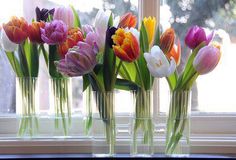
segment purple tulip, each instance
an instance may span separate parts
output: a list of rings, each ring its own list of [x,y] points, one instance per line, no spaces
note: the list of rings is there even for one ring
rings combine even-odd
[[[40,28],[41,32],[41,37],[44,42],[51,45],[57,44],[61,43],[65,41],[67,37],[67,33],[68,29],[66,25],[63,21],[59,20],[54,20],[51,22],[46,23],[45,28]]]
[[[193,62],[193,66],[200,75],[206,74],[212,71],[217,65],[219,61],[221,56],[220,49],[217,48],[213,46],[206,46],[202,48],[201,48],[197,54]]]
[[[70,28],[72,28],[74,25],[74,15],[72,9],[69,7],[58,7],[60,8],[56,8],[54,13],[53,18],[55,20],[61,20]]]
[[[212,40],[214,32],[210,32],[212,33],[208,35],[207,36],[203,28],[200,27],[196,25],[196,26],[191,27],[188,31],[185,38],[185,43],[189,48],[193,49],[197,47],[197,46],[203,42],[205,42],[207,46],[211,40]]]
[[[92,26],[87,24],[85,25],[83,25],[82,28],[83,33],[88,34],[90,32],[94,32],[94,30]]]
[[[65,75],[72,77],[77,76],[81,76],[91,72],[97,63],[96,58],[97,50],[94,48],[98,48],[94,45],[94,46],[89,44],[89,43],[86,42],[93,42],[91,41],[83,42],[79,42],[78,45],[69,50],[65,57],[66,58],[59,61],[60,62],[55,62],[56,65],[59,72]]]
[[[46,22],[49,16],[49,15],[53,15],[55,10],[54,8],[50,10],[44,8],[40,10],[39,7],[36,7],[35,11],[36,13],[36,19],[38,22],[41,21],[45,21]]]

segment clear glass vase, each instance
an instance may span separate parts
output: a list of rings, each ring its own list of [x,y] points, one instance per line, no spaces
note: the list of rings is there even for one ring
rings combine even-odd
[[[134,110],[133,117],[132,115],[133,121],[131,127],[132,136],[131,149],[131,155],[134,156],[152,156],[154,152],[153,143],[154,126],[153,119],[153,92],[150,90],[139,90],[134,92],[135,102],[134,106]]]
[[[116,133],[115,112],[114,113],[115,107],[115,97],[114,99],[115,94],[113,91],[109,92],[104,92],[94,91],[93,90],[91,100],[92,98],[92,106],[93,104],[92,111],[92,122],[93,120],[92,127],[92,152],[93,156],[98,157],[106,157],[113,156],[115,153]]]
[[[85,91],[83,93],[83,107],[84,105],[83,116],[84,132],[86,136],[91,136],[92,121],[92,95],[93,97],[92,87],[89,85]]]
[[[39,111],[38,98],[38,84],[37,77],[17,77],[16,80],[16,113],[20,115],[20,120],[18,132],[18,136],[23,137],[28,137],[33,138],[31,137],[37,136],[39,128],[38,115]]]
[[[169,155],[170,156],[188,156],[190,153],[190,122],[191,102],[191,91],[185,90],[181,90],[179,91],[173,91],[170,95],[169,111],[166,124],[166,141],[165,154]]]
[[[72,97],[72,93],[71,78],[50,78],[50,110],[54,115],[54,120],[55,126],[54,124],[55,129],[54,136],[68,136],[68,133],[71,126],[71,117]]]

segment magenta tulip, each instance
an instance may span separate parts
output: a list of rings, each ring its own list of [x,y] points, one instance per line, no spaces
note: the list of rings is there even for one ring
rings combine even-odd
[[[205,42],[207,46],[211,40],[212,40],[214,32],[212,32],[208,35],[207,36],[203,28],[202,28],[198,26],[194,26],[190,28],[187,33],[185,39],[185,43],[189,48],[193,49],[197,47],[197,46],[203,42]]]
[[[63,21],[59,20],[54,20],[51,22],[46,24],[44,28],[40,28],[41,33],[41,37],[44,42],[48,44],[53,45],[61,43],[65,41],[67,37],[67,35],[68,29],[66,25]]]
[[[200,75],[206,74],[212,71],[217,65],[219,61],[221,56],[220,49],[217,48],[213,46],[206,46],[202,48],[201,48],[197,54],[193,62],[193,66]]]

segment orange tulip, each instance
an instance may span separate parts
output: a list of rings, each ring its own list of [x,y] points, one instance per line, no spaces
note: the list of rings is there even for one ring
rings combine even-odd
[[[39,22],[35,21],[37,22],[32,22],[31,26],[30,24],[28,28],[29,37],[30,41],[34,43],[43,43],[43,40],[41,38],[41,33],[40,28],[44,28],[45,27],[45,23],[42,21]]]
[[[134,15],[130,12],[129,12],[125,14],[121,17],[118,27],[120,28],[124,28],[129,27],[127,28],[135,27],[137,23],[137,19],[135,15]]]
[[[167,56],[170,61],[172,56],[173,57],[176,63],[176,65],[179,65],[180,64],[181,54],[181,45],[179,39],[178,42],[177,46],[175,45],[172,47],[171,51],[166,54],[166,56]]]
[[[68,35],[66,41],[60,44],[59,47],[59,52],[62,57],[63,58],[64,58],[69,49],[75,46],[79,41],[83,41],[83,35],[82,31],[78,28],[71,28],[70,30],[69,28]]]
[[[28,24],[25,20],[25,19],[21,17],[22,18],[18,18],[14,16],[13,16],[10,21],[6,24],[3,24],[3,29],[5,30],[6,34],[11,41],[18,44],[22,43],[28,36]]]
[[[168,29],[161,35],[160,40],[160,47],[162,51],[166,54],[170,52],[173,47],[175,39],[175,31],[171,28]]]
[[[115,45],[113,45],[113,49],[116,56],[120,58],[122,60],[127,62],[131,62],[135,60],[139,57],[139,51],[140,53],[138,42],[134,35],[130,32],[125,32],[125,30],[120,28],[119,28],[112,37],[113,41]]]

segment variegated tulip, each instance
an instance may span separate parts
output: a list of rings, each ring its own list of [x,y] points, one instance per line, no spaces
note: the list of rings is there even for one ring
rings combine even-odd
[[[3,24],[3,28],[10,41],[11,41],[18,44],[22,43],[28,36],[28,24],[25,19],[21,17],[22,18],[20,18],[13,16],[9,22],[5,24]]]
[[[127,28],[135,27],[137,23],[137,19],[135,15],[134,15],[130,12],[127,13],[122,16],[121,15],[120,21],[118,25],[119,28],[124,28],[129,27]]]
[[[144,57],[147,63],[147,66],[152,76],[160,78],[162,77],[166,77],[170,75],[174,72],[176,68],[176,64],[174,59],[172,57],[170,61],[170,63],[167,58],[161,49],[157,46],[153,46],[150,53],[144,53]]]
[[[131,62],[135,60],[139,57],[140,52],[138,42],[135,36],[130,32],[125,32],[125,30],[121,28],[119,28],[112,37],[114,43],[113,48],[115,55],[121,59],[122,61]]]
[[[154,37],[155,33],[156,25],[156,21],[155,17],[150,17],[146,18],[146,17],[143,19],[144,25],[148,35],[148,41],[150,46],[153,42]]]
[[[193,66],[200,75],[206,74],[212,71],[217,65],[220,59],[221,55],[220,49],[218,47],[212,46],[206,46],[202,48],[201,48],[197,54],[193,62]]]
[[[162,51],[166,54],[168,54],[171,50],[173,47],[175,39],[175,31],[171,28],[168,29],[161,35],[160,40],[160,47]]]

